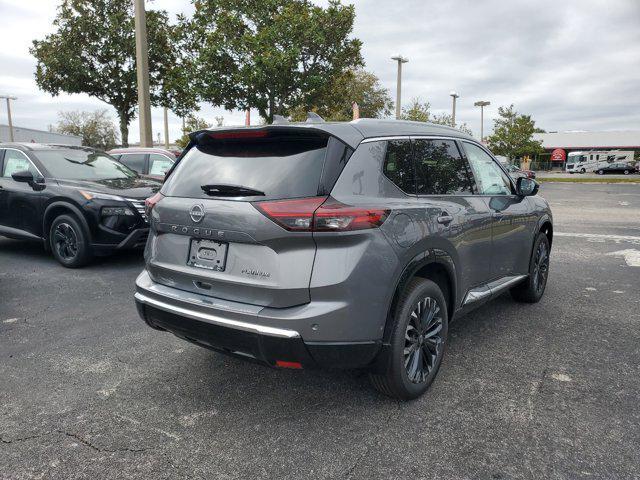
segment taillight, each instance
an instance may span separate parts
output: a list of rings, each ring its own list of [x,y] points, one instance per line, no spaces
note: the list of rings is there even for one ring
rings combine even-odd
[[[313,197],[310,198],[286,200],[255,202],[253,204],[260,212],[284,228],[291,231],[312,231],[313,215],[316,210],[328,197]]]
[[[347,206],[331,198],[318,208],[314,215],[314,231],[348,231],[368,229],[380,227],[389,215],[389,210]]]
[[[336,231],[353,231],[380,227],[388,216],[389,210],[349,206],[341,203],[330,197],[313,197],[303,199],[256,202],[252,203],[260,212],[284,228],[291,231],[323,232]]]
[[[158,202],[164,198],[164,196],[159,192],[154,195],[153,196],[146,199],[145,200],[145,212],[147,216],[147,218],[150,218],[151,212],[154,207]]]

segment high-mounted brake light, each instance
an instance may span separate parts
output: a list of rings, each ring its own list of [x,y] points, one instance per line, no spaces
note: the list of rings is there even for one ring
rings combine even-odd
[[[263,214],[284,228],[291,231],[324,232],[353,231],[380,227],[388,216],[389,210],[347,206],[330,197],[313,197],[301,199],[255,202],[252,204]]]
[[[156,194],[149,198],[145,199],[145,212],[148,218],[150,218],[151,213],[152,209],[165,197],[159,192],[156,193]]]
[[[242,130],[240,131],[233,131],[227,132],[211,133],[210,136],[211,138],[219,140],[230,139],[259,138],[268,137],[268,131],[264,130]]]

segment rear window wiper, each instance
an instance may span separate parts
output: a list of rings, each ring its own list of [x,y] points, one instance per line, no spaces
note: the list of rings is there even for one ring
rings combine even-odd
[[[210,196],[265,196],[264,192],[254,189],[238,185],[218,184],[208,184],[200,186],[204,193]]]

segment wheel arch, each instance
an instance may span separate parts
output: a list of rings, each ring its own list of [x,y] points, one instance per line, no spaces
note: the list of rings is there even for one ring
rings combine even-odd
[[[85,231],[88,239],[91,239],[90,229],[86,219],[78,207],[67,201],[61,200],[59,201],[55,201],[49,204],[45,209],[43,216],[43,239],[45,240],[45,244],[48,245],[49,231],[54,219],[60,215],[72,213],[76,217]]]
[[[413,278],[420,277],[434,281],[444,293],[450,321],[454,316],[459,295],[457,291],[458,284],[457,271],[453,257],[443,250],[433,248],[414,257],[404,268],[397,283],[388,309],[383,337],[383,342],[387,343],[391,335],[393,315],[402,292]]]
[[[547,236],[549,243],[550,248],[553,242],[553,225],[551,219],[548,215],[544,215],[538,222],[538,228],[536,232],[536,238],[539,232],[543,232]],[[534,240],[535,243],[535,237]]]

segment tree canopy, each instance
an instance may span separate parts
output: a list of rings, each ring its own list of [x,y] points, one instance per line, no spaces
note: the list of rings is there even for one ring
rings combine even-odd
[[[92,112],[80,111],[75,111],[59,112],[59,119],[56,130],[61,133],[75,135],[82,137],[82,145],[100,149],[106,151],[115,147],[118,143],[118,132],[107,110],[103,109]]]
[[[270,124],[274,114],[286,115],[297,108],[315,105],[332,83],[350,69],[362,65],[359,40],[350,38],[355,16],[354,6],[343,6],[338,0],[330,0],[326,8],[315,5],[309,0],[194,0],[195,12],[192,19],[182,19],[183,27],[190,31],[191,48],[197,52],[193,73],[201,99],[229,110],[255,108]]]
[[[401,118],[404,120],[427,122],[454,127],[467,134],[472,136],[472,132],[466,123],[454,124],[452,114],[444,113],[433,115],[430,110],[431,107],[429,102],[422,102],[420,98],[413,98],[408,107],[403,107]]]
[[[316,97],[313,104],[302,105],[290,112],[293,120],[302,121],[306,119],[306,112],[311,111],[316,112],[326,120],[337,121],[347,121],[352,119],[353,113],[352,107],[354,102],[358,104],[361,118],[380,118],[391,115],[394,104],[387,89],[382,86],[377,76],[370,72],[358,68],[348,70],[333,80],[321,94]]]
[[[494,154],[506,156],[509,160],[529,154],[541,153],[543,150],[541,142],[533,139],[533,134],[540,131],[535,125],[535,121],[528,115],[519,114],[514,108],[513,104],[508,107],[499,107],[499,117],[494,120],[494,127],[493,134],[487,138],[487,143]]]
[[[132,0],[62,0],[53,23],[55,31],[41,40],[35,40],[30,51],[37,59],[36,82],[41,89],[55,96],[61,92],[72,93],[84,93],[97,98],[114,107],[120,120],[120,129],[123,145],[128,145],[128,125],[135,116],[137,101],[134,18]],[[175,29],[169,24],[167,12],[160,10],[149,10],[146,15],[148,36],[151,97],[153,104],[166,106],[179,112],[196,108],[194,96],[186,92],[186,79],[179,54],[181,50],[174,47]]]

